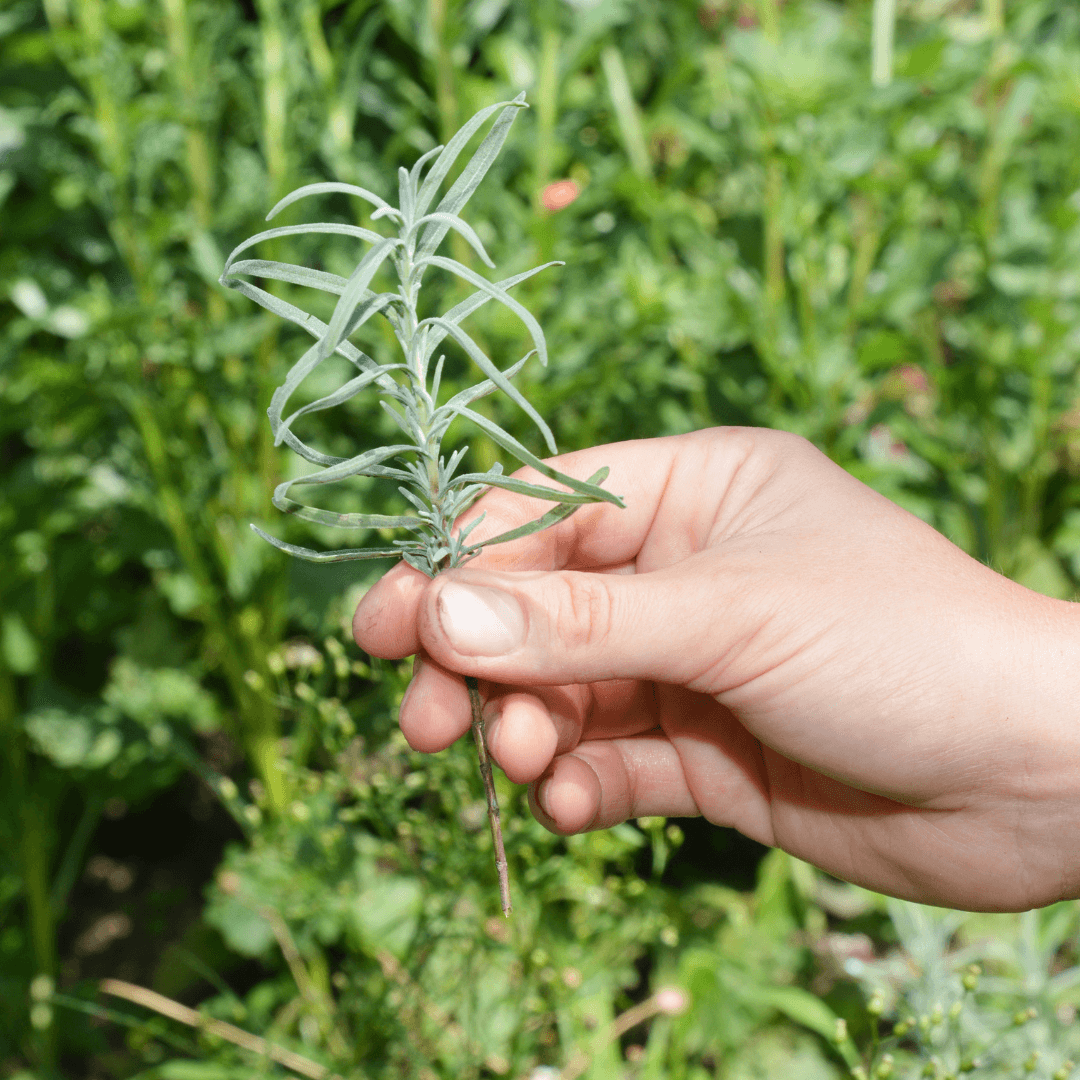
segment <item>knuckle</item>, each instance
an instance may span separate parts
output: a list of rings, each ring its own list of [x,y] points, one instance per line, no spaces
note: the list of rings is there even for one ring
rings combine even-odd
[[[561,578],[561,595],[556,607],[555,629],[559,642],[568,650],[601,643],[607,639],[612,629],[613,604],[611,594],[601,576],[588,574],[563,574]]]

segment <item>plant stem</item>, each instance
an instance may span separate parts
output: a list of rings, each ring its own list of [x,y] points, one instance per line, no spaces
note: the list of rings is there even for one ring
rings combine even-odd
[[[558,65],[560,41],[558,31],[551,26],[543,30],[542,39],[537,99],[537,135],[535,159],[535,200],[538,206],[542,190],[551,178],[554,161],[554,142],[557,113],[558,83]]]
[[[287,171],[286,133],[287,129],[288,89],[286,68],[286,34],[283,11],[280,0],[258,0],[257,9],[261,28],[263,93],[263,146],[271,189],[276,197],[283,192]]]
[[[457,125],[457,105],[454,81],[453,62],[446,39],[447,0],[429,0],[429,17],[434,49],[436,103],[441,143],[447,143],[455,132]]]
[[[640,111],[636,102],[622,55],[616,45],[608,45],[601,54],[602,65],[624,148],[633,170],[641,180],[651,179],[652,170],[647,145],[642,126]]]
[[[500,809],[494,783],[491,763],[486,743],[486,734],[478,683],[474,677],[466,676],[465,681],[468,689],[472,714],[472,730],[477,750],[487,803],[488,817],[495,849],[501,904],[504,916],[509,917],[512,911],[509,884],[507,862],[502,834]]]
[[[893,81],[894,39],[896,16],[896,0],[874,0],[872,34],[872,82],[875,87],[886,87]]]

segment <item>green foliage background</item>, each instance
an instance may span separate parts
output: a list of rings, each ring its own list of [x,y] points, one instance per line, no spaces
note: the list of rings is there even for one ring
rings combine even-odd
[[[224,257],[283,193],[303,182],[340,178],[391,196],[397,173],[482,106],[526,90],[531,106],[467,213],[504,277],[552,257],[566,260],[515,294],[542,320],[553,361],[518,380],[567,448],[737,422],[793,429],[995,568],[1043,592],[1071,598],[1080,580],[1080,12],[1070,0],[898,0],[895,53],[884,48],[889,1],[713,0],[8,0],[0,14],[0,1075],[209,1079],[287,1074],[265,1058],[97,993],[99,976],[132,978],[348,1077],[836,1077],[862,1059],[873,1075],[945,1074],[1058,1076],[1077,1045],[1076,905],[1016,918],[964,917],[884,902],[774,852],[759,861],[754,891],[727,865],[720,840],[680,848],[684,828],[655,819],[561,841],[533,824],[519,792],[502,785],[517,912],[501,922],[474,764],[466,747],[426,760],[404,746],[393,721],[408,670],[359,656],[343,628],[372,568],[298,566],[249,533],[252,519],[301,544],[332,539],[273,512],[268,496],[293,463],[273,448],[264,408],[300,342],[291,329],[216,285]],[[212,863],[169,887],[132,887],[132,870],[102,854],[109,823],[179,801],[201,806]],[[389,419],[359,398],[314,436],[330,454],[393,439]],[[610,1039],[610,1019],[669,983],[690,994],[691,1008]],[[520,356],[521,327],[495,308],[478,313],[469,329],[502,362]],[[281,239],[276,256],[340,272],[354,252]],[[542,208],[544,186],[570,177],[582,192],[558,213]],[[355,494],[371,512],[398,512],[394,497],[373,486]],[[91,879],[112,890],[103,918],[86,916]],[[513,410],[492,402],[497,421],[537,449]],[[325,216],[364,224],[355,204],[328,197]],[[978,959],[987,974],[966,991],[955,973]],[[114,959],[134,920],[139,961]],[[472,440],[478,466],[495,460],[492,445]],[[831,1039],[839,1015],[853,1037]]]

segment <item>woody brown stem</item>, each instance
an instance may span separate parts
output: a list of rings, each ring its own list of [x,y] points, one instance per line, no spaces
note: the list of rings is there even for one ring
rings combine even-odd
[[[509,885],[507,862],[502,834],[500,809],[494,783],[491,762],[486,743],[485,727],[478,683],[474,677],[466,675],[465,680],[469,694],[472,716],[472,730],[477,749],[482,779],[484,784],[488,815],[495,851],[501,903],[504,916],[509,917],[512,910]]]

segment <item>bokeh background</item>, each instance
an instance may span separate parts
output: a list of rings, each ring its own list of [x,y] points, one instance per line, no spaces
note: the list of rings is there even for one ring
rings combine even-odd
[[[500,777],[517,911],[501,920],[479,778],[468,745],[422,759],[395,733],[395,711],[410,669],[362,656],[346,633],[351,608],[382,565],[315,567],[286,559],[247,530],[250,520],[298,543],[325,545],[340,539],[275,513],[268,496],[296,464],[273,446],[264,410],[301,344],[295,330],[217,285],[224,257],[292,186],[338,178],[395,198],[397,174],[481,107],[526,91],[530,105],[466,213],[505,277],[551,257],[566,260],[517,292],[544,325],[553,361],[518,378],[566,448],[733,423],[787,428],[1005,574],[1054,597],[1074,597],[1080,570],[1080,7],[1058,0],[5,0],[0,22],[0,1076],[230,1080],[255,1076],[621,1078],[913,1076],[1065,1077],[1080,1045],[1075,903],[1021,916],[972,916],[889,902],[701,822],[646,819],[568,841],[547,835]],[[361,397],[307,429],[332,454],[393,437],[385,414]],[[469,329],[499,359],[519,355],[521,325],[485,307]],[[336,270],[357,256],[344,242],[277,241],[276,256]],[[368,223],[362,205],[331,195],[317,208],[322,219]],[[353,493],[364,509],[393,511],[398,495],[374,483]],[[512,409],[493,399],[491,415],[538,450]],[[454,284],[431,278],[430,302],[453,301]],[[450,357],[450,383],[470,377],[463,359]],[[474,438],[471,453],[490,464],[494,447]],[[389,349],[391,336],[371,331],[366,348]]]

